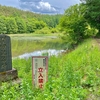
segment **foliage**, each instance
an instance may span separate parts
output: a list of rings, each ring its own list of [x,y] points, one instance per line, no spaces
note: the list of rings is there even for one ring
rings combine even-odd
[[[11,18],[16,18],[16,21],[18,22],[16,22],[18,26],[18,31],[19,33],[23,33],[25,30],[25,34],[27,32],[34,32],[36,28],[37,29],[41,29],[45,27],[46,26],[48,26],[50,28],[54,28],[58,25],[59,21],[59,19],[60,19],[62,15],[59,14],[55,15],[50,15],[38,14],[33,12],[25,11],[15,8],[11,7],[3,6],[0,5],[0,16],[4,16],[6,18],[10,17]],[[28,30],[24,29],[27,25]],[[19,20],[21,21],[19,24]],[[33,26],[33,27],[31,26],[32,24]],[[20,25],[21,27],[21,28],[19,27]]]
[[[7,16],[3,15],[6,14],[4,13],[0,14],[5,16],[2,18],[1,22],[1,26],[2,30],[1,28],[1,34],[2,32],[5,33],[9,34],[20,33],[32,33],[36,31],[38,31],[35,33],[39,33],[39,30],[45,34],[45,33],[49,33],[51,32],[47,32],[47,28],[44,27],[47,27],[51,29],[53,27],[55,28],[59,21],[60,17],[60,15],[49,15],[51,16],[47,15],[40,15],[36,14],[36,17],[34,13],[22,11],[14,8],[8,7],[8,12],[10,9],[10,15],[7,15]],[[3,11],[6,12],[7,7],[6,6],[4,7],[5,6],[0,6]],[[22,14],[23,12],[24,16],[22,16],[21,12]],[[43,30],[45,29],[46,29],[44,33]],[[15,12],[12,11],[15,10]],[[17,11],[18,13],[18,14],[16,13]],[[13,14],[15,15],[12,15]],[[27,15],[28,14],[30,15]]]
[[[43,28],[39,30],[35,31],[35,34],[50,34],[50,29],[46,27],[44,28]]]
[[[59,32],[57,28],[56,26],[56,28],[52,28],[51,31],[51,33],[58,33]]]
[[[24,20],[21,18],[17,17],[15,18],[18,29],[18,31],[16,32],[21,33],[25,33],[26,31],[26,24]]]
[[[41,29],[47,26],[46,23],[45,23],[42,21],[37,21],[36,23],[35,21],[36,29]]]
[[[91,25],[87,24],[85,32],[85,35],[90,37],[91,35],[92,37],[96,36],[97,32],[98,34],[98,29],[95,28],[90,26]]]
[[[5,18],[6,17],[2,16],[0,18],[0,33],[7,33],[6,23]]]
[[[98,28],[96,29],[100,30],[100,5],[99,7],[100,3],[100,0],[81,0],[86,7],[85,15],[84,16],[88,23],[93,27]],[[100,33],[100,32],[99,31],[99,33]]]
[[[100,56],[100,51],[96,42],[90,39],[90,40],[85,41],[75,50],[68,54],[66,54],[62,56],[60,55],[56,57],[57,56],[53,56],[49,57],[48,77],[48,81],[45,86],[44,89],[40,90],[40,89],[33,87],[32,89],[32,80],[31,59],[26,60],[24,59],[13,59],[13,67],[17,69],[19,74],[19,76],[22,80],[20,87],[17,85],[13,85],[11,84],[8,88],[8,84],[7,83],[3,83],[1,88],[0,91],[0,99],[3,100],[46,100],[88,100],[86,99],[91,100],[89,99],[99,100],[100,96]],[[93,98],[91,96],[92,94]]]
[[[62,16],[63,15],[58,14],[56,15],[42,15],[38,17],[38,19],[44,21],[47,25],[47,26],[51,28],[55,28],[59,23],[59,21]]]
[[[0,27],[1,31],[0,33],[5,33],[9,34],[7,33],[11,34],[14,33],[12,34],[19,33],[32,33],[38,30],[42,30],[41,29],[46,27],[50,28],[54,28],[58,25],[59,21],[59,19],[60,19],[62,15],[58,14],[60,15],[56,14],[58,15],[47,15],[32,13],[34,12],[25,11],[11,7],[1,6],[0,4],[0,18],[3,18],[1,19],[1,23]]]
[[[85,24],[85,20],[83,16],[84,15],[85,7],[86,6],[81,5],[77,5],[79,4],[72,6],[66,10],[64,15],[60,21],[60,26],[62,31],[64,31],[63,37],[62,38],[67,42],[69,42],[69,44],[76,44],[84,38]]]
[[[17,33],[18,28],[16,22],[14,18],[9,18],[9,16],[6,20],[7,33],[10,33],[8,34],[13,33]]]
[[[28,19],[26,20],[27,32],[30,33],[34,32],[36,30],[35,19],[33,17],[32,19]]]
[[[31,18],[24,19],[20,17],[2,17],[1,15],[0,19],[1,18],[0,22],[1,21],[0,25],[1,24],[0,26],[1,30],[0,34],[1,33],[13,34],[18,33],[32,33],[36,31],[37,30],[39,30],[45,27],[47,27],[46,23],[42,21],[38,21],[37,19]]]

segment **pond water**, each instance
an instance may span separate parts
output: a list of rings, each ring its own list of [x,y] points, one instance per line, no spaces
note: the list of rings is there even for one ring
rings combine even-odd
[[[56,56],[62,53],[63,51],[64,53],[64,50],[60,50],[50,49],[49,50],[45,50],[35,51],[30,53],[26,53],[18,56],[17,58],[24,59],[28,59],[30,57],[35,56],[39,56],[48,55],[49,56],[56,55]]]

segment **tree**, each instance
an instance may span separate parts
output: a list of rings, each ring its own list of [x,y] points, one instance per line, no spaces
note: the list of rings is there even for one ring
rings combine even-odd
[[[42,21],[37,21],[35,22],[36,28],[37,29],[41,29],[47,26],[46,23],[45,23]]]
[[[27,19],[26,24],[27,28],[27,32],[31,33],[34,32],[35,32],[36,28],[35,21],[37,21],[33,18],[31,19]]]
[[[65,41],[71,44],[76,44],[81,40],[84,38],[85,24],[85,20],[83,16],[84,15],[85,7],[86,6],[81,5],[77,5],[79,4],[72,6],[65,11],[64,15],[60,21],[61,30],[65,31],[64,32],[63,36],[62,37]]]
[[[59,21],[62,16],[62,14],[58,14],[56,15],[42,15],[37,19],[41,21],[41,20],[47,24],[49,28],[54,28],[58,25]]]
[[[0,17],[0,33],[7,33],[6,22],[5,21],[5,17],[1,16]]]
[[[25,33],[26,31],[26,24],[24,20],[22,18],[16,17],[16,21],[18,29],[18,33]]]
[[[16,22],[14,18],[12,18],[8,17],[6,20],[7,33],[10,33],[8,34],[13,33],[17,33],[17,29],[18,30]]]
[[[86,10],[84,16],[87,21],[91,26],[96,28],[100,31],[100,0],[81,0],[84,5],[86,6]],[[100,32],[99,32],[99,33],[100,33]]]

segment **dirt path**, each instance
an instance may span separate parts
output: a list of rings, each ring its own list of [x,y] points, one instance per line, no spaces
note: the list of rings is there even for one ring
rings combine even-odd
[[[96,41],[99,47],[100,47],[100,38],[95,38]]]
[[[96,42],[100,44],[100,39],[99,38],[95,38],[95,40],[98,41]]]
[[[95,91],[92,93],[90,93],[90,94],[86,100],[100,100],[100,95],[96,94]],[[100,38],[95,38],[94,40],[96,41],[96,45],[98,45],[100,49]],[[100,86],[95,87],[96,90],[99,90],[100,88]]]

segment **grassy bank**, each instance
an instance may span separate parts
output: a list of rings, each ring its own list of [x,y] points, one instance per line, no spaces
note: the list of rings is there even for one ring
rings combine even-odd
[[[3,87],[0,90],[0,100],[43,100],[100,100],[100,49],[98,45],[95,40],[89,39],[90,40],[86,40],[82,43],[74,50],[68,54],[64,54],[57,57],[53,56],[52,56],[49,58],[48,81],[44,89],[43,90],[35,89],[37,88],[32,88],[32,73],[31,58],[27,60],[23,59],[14,59],[13,62],[13,67],[14,67],[18,70],[19,76],[22,80],[21,86],[15,85],[8,88],[7,89],[8,84],[7,83],[3,83]]]

